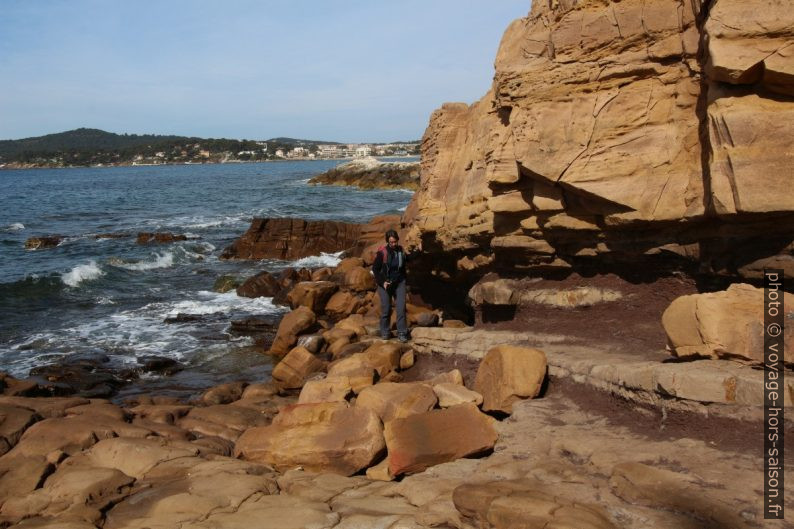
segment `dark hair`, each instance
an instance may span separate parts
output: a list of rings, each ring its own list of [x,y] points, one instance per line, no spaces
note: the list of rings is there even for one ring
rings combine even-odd
[[[399,241],[399,236],[398,234],[395,230],[391,229],[387,231],[386,230],[385,237],[386,242],[388,242],[390,238],[394,238]]]

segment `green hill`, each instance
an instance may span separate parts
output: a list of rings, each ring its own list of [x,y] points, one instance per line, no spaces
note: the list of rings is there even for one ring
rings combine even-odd
[[[101,151],[120,150],[145,145],[165,143],[175,141],[185,141],[197,139],[170,135],[152,135],[118,134],[108,132],[97,129],[81,128],[75,130],[41,136],[15,140],[0,140],[0,158],[13,159],[23,153],[55,153],[65,151]]]

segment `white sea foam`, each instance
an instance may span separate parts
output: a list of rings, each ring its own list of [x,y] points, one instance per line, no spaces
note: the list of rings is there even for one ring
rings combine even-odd
[[[5,228],[5,231],[9,231],[9,232],[13,231],[17,231],[24,230],[25,228],[24,224],[20,223],[13,223],[11,224]]]
[[[231,349],[250,345],[251,341],[249,337],[232,337],[227,340],[206,340],[208,330],[224,334],[229,319],[249,315],[277,314],[285,312],[285,308],[274,305],[271,298],[240,298],[233,292],[223,294],[207,291],[199,291],[182,300],[150,303],[139,308],[119,311],[81,324],[37,334],[9,347],[0,344],[0,359],[5,369],[15,376],[26,376],[32,367],[52,362],[57,356],[85,350],[88,343],[91,349],[104,351],[115,364],[134,364],[137,357],[144,355],[166,356],[184,362],[196,361],[225,354]],[[229,317],[176,324],[163,322],[167,318],[182,314],[201,316],[222,313]],[[46,351],[46,354],[21,354],[35,351]]]
[[[167,268],[173,266],[174,262],[174,256],[173,252],[167,251],[161,254],[155,252],[153,261],[144,261],[132,263],[128,263],[117,259],[111,261],[111,265],[130,270],[143,271],[161,268]]]
[[[95,261],[90,261],[89,263],[76,266],[71,270],[61,276],[62,282],[68,286],[72,287],[76,287],[83,281],[96,279],[104,275],[105,273],[96,263]]]
[[[340,263],[343,251],[333,253],[322,253],[318,256],[310,256],[299,259],[293,262],[293,266],[310,268],[317,267],[334,267]]]
[[[272,298],[263,297],[255,298],[247,298],[238,296],[234,291],[219,293],[208,291],[199,291],[194,299],[175,302],[170,305],[170,310],[163,316],[174,316],[178,314],[200,315],[218,313],[227,313],[240,310],[247,311],[253,311],[257,313],[275,314],[284,311],[272,303]]]

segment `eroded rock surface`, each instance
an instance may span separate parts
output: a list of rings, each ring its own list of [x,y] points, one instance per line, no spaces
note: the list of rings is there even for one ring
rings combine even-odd
[[[787,277],[794,277],[791,170],[794,154],[789,147],[793,112],[792,63],[794,12],[781,2],[725,0],[710,3],[669,0],[606,2],[587,0],[578,2],[534,2],[528,17],[514,21],[505,32],[497,55],[492,90],[472,106],[449,102],[433,113],[422,143],[422,183],[402,219],[410,228],[407,244],[422,247],[429,255],[422,263],[442,277],[478,277],[490,271],[549,273],[593,268],[637,274],[657,274],[676,269],[733,277],[760,278],[762,267],[783,268]]]

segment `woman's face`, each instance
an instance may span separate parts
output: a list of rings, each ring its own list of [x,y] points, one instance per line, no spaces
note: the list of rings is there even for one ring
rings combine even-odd
[[[389,237],[388,241],[388,245],[393,248],[397,246],[398,241],[399,240],[393,237]]]

